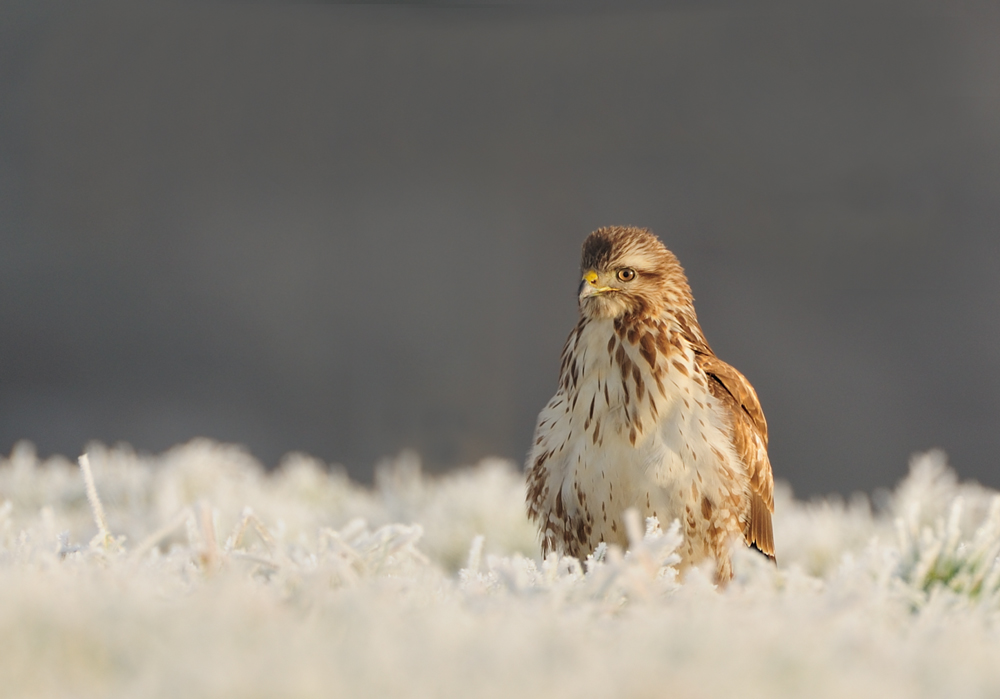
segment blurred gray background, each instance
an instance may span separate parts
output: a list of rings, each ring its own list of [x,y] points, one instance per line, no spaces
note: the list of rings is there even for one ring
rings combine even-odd
[[[76,454],[91,438],[157,452],[198,435],[245,444],[269,466],[294,449],[345,465],[354,477],[367,480],[376,461],[411,446],[437,471],[494,454],[522,460],[538,411],[555,389],[561,344],[575,320],[580,243],[592,228],[615,223],[648,226],[675,251],[688,271],[702,324],[717,353],[748,375],[769,418],[773,469],[802,495],[893,485],[913,451],[943,447],[961,476],[1000,486],[1000,18],[988,5],[889,4],[784,6],[718,2],[623,8],[53,2],[34,0],[0,4],[0,452],[27,438],[43,453]]]

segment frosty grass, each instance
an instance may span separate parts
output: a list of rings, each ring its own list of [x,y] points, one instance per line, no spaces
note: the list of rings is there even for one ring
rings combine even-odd
[[[801,502],[779,486],[774,524],[779,566],[745,550],[736,553],[734,582],[720,592],[698,570],[679,580],[672,566],[679,535],[668,523],[630,521],[631,551],[602,550],[596,560],[539,559],[535,533],[524,516],[522,478],[516,466],[496,459],[441,477],[422,476],[415,457],[405,455],[380,469],[374,489],[364,488],[306,456],[291,455],[273,475],[237,447],[199,440],[154,457],[94,445],[82,467],[61,458],[40,462],[29,445],[19,445],[0,465],[0,691],[3,697],[741,697],[1000,697],[1000,494],[976,485],[959,483],[937,451],[914,458],[909,476],[874,509],[866,498]]]

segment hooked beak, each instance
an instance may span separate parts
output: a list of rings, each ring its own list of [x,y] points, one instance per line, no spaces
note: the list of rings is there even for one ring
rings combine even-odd
[[[608,292],[615,292],[619,289],[612,287],[598,285],[598,275],[595,270],[586,270],[581,282],[578,294],[581,301],[586,298],[602,294]]]

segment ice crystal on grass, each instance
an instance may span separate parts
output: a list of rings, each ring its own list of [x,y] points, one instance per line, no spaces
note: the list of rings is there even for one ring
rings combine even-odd
[[[524,479],[514,466],[495,460],[437,478],[423,475],[413,454],[385,464],[372,490],[303,455],[292,455],[271,475],[240,448],[199,440],[154,457],[92,445],[84,469],[60,458],[41,461],[26,444],[0,464],[0,687],[11,697],[327,697],[332,696],[565,697],[983,697],[1000,695],[1000,494],[958,481],[937,452],[915,458],[909,476],[874,508],[864,496],[801,503],[779,486],[774,524],[779,566],[743,547],[734,552],[734,582],[720,591],[705,571],[676,572],[679,526],[628,515],[629,550],[603,546],[584,561],[552,555],[541,561],[533,529],[524,516]]]
[[[939,588],[945,588],[966,597],[994,604],[1000,601],[1000,495],[977,487],[959,485],[940,452],[933,452],[913,462],[909,478],[901,485],[892,503],[897,533],[899,557],[898,575],[915,589],[930,593]]]
[[[613,611],[633,600],[642,601],[668,594],[677,588],[675,565],[680,559],[675,550],[682,540],[677,522],[673,523],[666,534],[661,531],[656,518],[649,518],[644,534],[640,527],[636,510],[628,510],[630,545],[628,553],[615,546],[603,546],[583,563],[574,558],[551,553],[541,563],[520,555],[508,556],[487,555],[484,564],[482,554],[483,536],[476,537],[470,550],[467,566],[458,573],[462,589],[469,594],[484,594],[524,596],[548,595],[555,604],[577,604],[596,603],[604,611]]]

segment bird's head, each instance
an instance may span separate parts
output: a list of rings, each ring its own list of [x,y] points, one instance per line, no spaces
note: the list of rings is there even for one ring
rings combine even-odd
[[[660,315],[672,305],[684,304],[689,307],[693,302],[687,280],[677,259],[656,236],[644,229],[629,227],[605,227],[590,234],[583,244],[582,257],[582,278],[579,290],[579,304],[582,315],[593,318],[615,319],[624,317],[637,318]]]

